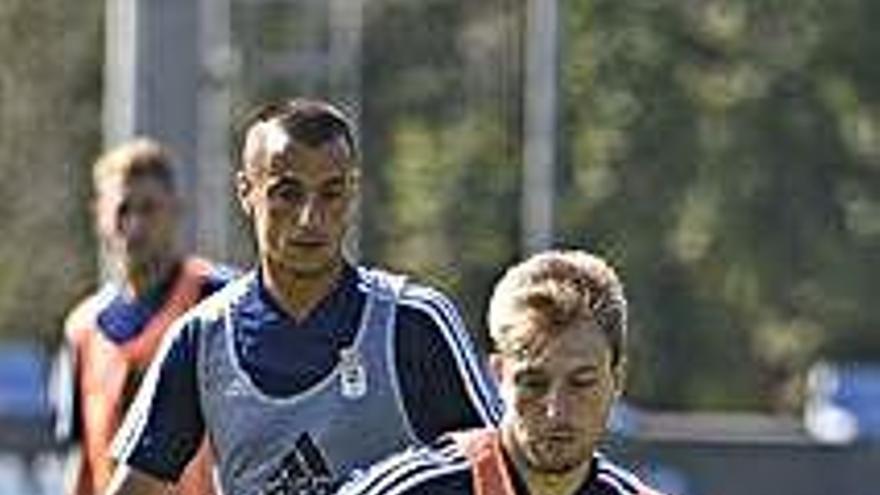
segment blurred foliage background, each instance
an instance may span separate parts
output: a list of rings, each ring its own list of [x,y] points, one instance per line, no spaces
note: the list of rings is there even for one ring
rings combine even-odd
[[[0,4],[0,179],[0,339],[37,338],[48,343],[60,341],[62,318],[76,297],[81,296],[93,286],[96,273],[94,246],[87,214],[91,159],[98,151],[101,141],[102,2],[90,1],[71,3],[60,0],[3,0]]]
[[[561,3],[559,160],[555,201],[558,245],[587,247],[609,258],[623,274],[631,300],[633,355],[629,395],[636,404],[662,409],[798,411],[802,399],[804,370],[816,360],[880,360],[880,311],[873,305],[880,283],[880,71],[872,56],[880,47],[880,3],[868,0],[581,0]],[[472,328],[483,339],[483,312],[490,287],[505,265],[519,258],[519,202],[521,194],[524,2],[509,0],[365,0],[359,77],[365,185],[360,247],[365,260],[403,270],[444,288],[460,302]],[[0,9],[0,164],[5,179],[0,184],[0,334],[57,341],[63,312],[95,282],[94,244],[88,222],[88,167],[100,144],[102,2],[4,0]],[[238,58],[232,114],[264,99],[299,93],[322,94],[333,88],[318,64],[312,72],[278,69],[280,55],[323,43],[321,2],[268,0],[233,3],[232,30]],[[247,232],[241,227],[234,259],[246,260]]]

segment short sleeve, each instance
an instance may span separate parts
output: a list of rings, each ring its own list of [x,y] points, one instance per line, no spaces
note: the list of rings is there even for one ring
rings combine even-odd
[[[115,437],[112,450],[113,456],[118,461],[166,481],[176,481],[200,445],[204,431],[204,422],[199,402],[196,365],[198,334],[202,321],[192,317],[186,317],[177,322],[165,337],[154,361],[150,367],[120,429]]]
[[[500,402],[496,388],[483,358],[476,350],[473,340],[452,302],[437,290],[415,285],[405,289],[401,297],[395,342],[398,377],[408,418],[421,442],[430,442],[443,433],[452,430],[497,424],[500,417]]]

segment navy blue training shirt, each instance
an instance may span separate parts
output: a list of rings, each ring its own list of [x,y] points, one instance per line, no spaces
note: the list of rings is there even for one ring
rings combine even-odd
[[[451,429],[495,423],[499,416],[499,401],[493,384],[487,379],[485,368],[472,346],[472,342],[452,303],[435,289],[409,283],[398,303],[394,350],[406,415],[418,438],[426,443]],[[294,395],[308,388],[332,371],[338,359],[337,349],[351,344],[356,335],[367,296],[366,283],[356,269],[347,265],[335,287],[306,318],[297,322],[283,311],[256,276],[235,308],[235,351],[243,368],[255,385],[268,395],[279,397]],[[197,318],[179,328],[157,362],[156,379],[148,382],[131,413],[139,416],[138,427],[128,438],[117,439],[119,460],[162,479],[175,480],[199,445],[204,429],[204,422],[198,403],[197,360],[199,332],[219,329],[199,326]]]
[[[96,318],[99,330],[110,340],[120,345],[137,337],[164,304],[180,274],[182,263],[168,278],[137,297],[130,297],[120,285],[112,281],[103,287],[99,299],[105,301],[105,305],[98,309]],[[240,274],[234,268],[212,263],[210,273],[202,281],[199,299],[203,299],[220,289]]]
[[[481,495],[476,492],[472,462],[451,437],[442,436],[430,446],[410,449],[393,455],[352,477],[350,481],[337,491],[338,495]],[[646,485],[633,474],[617,465],[601,454],[594,452],[588,474],[573,495],[663,495]],[[529,495],[528,486],[506,451],[502,450],[503,462],[516,495]],[[498,492],[504,491],[500,486]]]
[[[135,297],[131,297],[120,283],[113,281],[106,282],[95,295],[96,304],[94,317],[99,331],[112,342],[118,345],[123,345],[139,336],[151,320],[166,302],[183,269],[182,262],[168,278],[145,292]],[[210,271],[202,280],[199,300],[203,299],[216,292],[242,273],[233,267],[211,262]],[[59,422],[68,424],[60,429],[69,431],[70,439],[82,440],[81,398],[79,387],[73,387],[71,399],[72,404],[70,417],[59,418]],[[68,373],[74,374],[72,370]]]

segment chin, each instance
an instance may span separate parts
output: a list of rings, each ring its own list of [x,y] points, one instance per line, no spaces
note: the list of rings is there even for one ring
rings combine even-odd
[[[291,272],[301,279],[316,279],[321,277],[327,274],[330,270],[323,268],[299,267],[292,267]]]
[[[334,270],[337,264],[332,260],[314,260],[314,262],[308,263],[300,259],[299,262],[288,263],[287,266],[290,271],[303,278],[309,278],[322,276],[327,274]]]
[[[547,474],[561,475],[569,472],[577,468],[583,464],[584,460],[571,458],[572,459],[556,459],[539,461],[535,463],[531,463],[531,468],[536,472]]]
[[[591,459],[590,453],[584,452],[571,446],[550,446],[544,445],[536,448],[528,457],[530,466],[534,471],[549,474],[563,474],[579,467]]]

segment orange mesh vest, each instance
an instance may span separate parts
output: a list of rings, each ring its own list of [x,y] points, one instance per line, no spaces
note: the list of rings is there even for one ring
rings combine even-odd
[[[81,457],[71,495],[93,495],[104,492],[110,480],[115,463],[110,456],[110,445],[128,406],[132,384],[148,367],[166,331],[172,322],[200,300],[204,280],[211,271],[211,265],[205,260],[193,257],[187,259],[164,304],[149,320],[138,336],[120,345],[107,338],[97,327],[97,301],[94,296],[85,301],[71,313],[64,328],[75,355],[75,378],[78,389],[82,436]],[[175,493],[182,495],[209,495],[213,493],[210,452],[207,441],[203,442],[196,457],[192,460],[176,485]]]
[[[494,429],[486,428],[453,433],[451,436],[470,462],[473,475],[474,495],[517,495],[505,462],[498,431]]]
[[[485,428],[452,433],[453,439],[470,462],[473,475],[473,494],[478,495],[517,495],[505,461],[500,440],[500,435],[496,429]],[[642,485],[635,488],[639,495],[663,495],[660,493]]]

